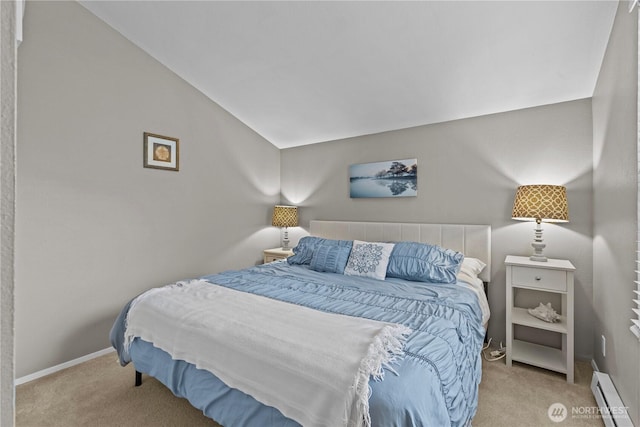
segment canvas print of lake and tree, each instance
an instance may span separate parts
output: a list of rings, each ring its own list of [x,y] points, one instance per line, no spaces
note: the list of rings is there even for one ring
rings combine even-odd
[[[405,159],[352,165],[349,167],[350,183],[350,198],[356,198],[402,197],[413,197],[417,196],[417,159]]]

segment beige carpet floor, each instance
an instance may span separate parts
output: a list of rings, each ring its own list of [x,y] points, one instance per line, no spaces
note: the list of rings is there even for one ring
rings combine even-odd
[[[183,399],[176,397],[156,380],[143,375],[143,385],[137,388],[133,386],[134,372],[132,366],[120,367],[114,354],[109,354],[43,378],[16,387],[16,426],[21,427],[40,427],[49,426],[72,427],[125,427],[156,426],[179,427],[218,426]],[[603,426],[602,421],[596,417],[573,416],[572,410],[583,413],[596,405],[590,390],[591,367],[583,361],[577,364],[575,385],[567,384],[563,375],[519,364],[508,369],[502,360],[494,362],[484,362],[479,398],[479,407],[473,423],[473,427],[496,426]],[[568,408],[568,417],[561,423],[552,422],[547,414],[549,406],[555,403],[561,403]]]

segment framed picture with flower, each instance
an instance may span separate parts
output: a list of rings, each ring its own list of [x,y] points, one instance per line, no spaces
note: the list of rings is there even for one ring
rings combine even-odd
[[[175,171],[179,171],[179,139],[150,133],[144,131],[144,142],[143,167],[148,168],[161,169]]]

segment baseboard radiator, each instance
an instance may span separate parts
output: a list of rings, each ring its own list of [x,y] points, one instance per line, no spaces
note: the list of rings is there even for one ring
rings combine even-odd
[[[598,371],[594,371],[591,384],[591,389],[600,410],[600,414],[606,427],[634,427],[626,409],[609,375]]]

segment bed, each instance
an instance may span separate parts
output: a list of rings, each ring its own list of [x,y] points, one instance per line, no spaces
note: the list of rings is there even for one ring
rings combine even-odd
[[[241,292],[243,296],[289,306],[326,316],[340,316],[402,327],[407,330],[401,354],[384,365],[383,380],[368,379],[367,422],[346,425],[399,426],[469,426],[477,408],[478,385],[481,378],[481,353],[489,312],[483,287],[491,280],[491,228],[486,225],[469,225],[320,221],[310,221],[310,238],[302,238],[293,259],[196,278],[205,290],[208,284],[225,292]],[[292,413],[288,407],[277,408],[278,397],[244,392],[226,385],[243,376],[242,372],[231,376],[199,361],[190,363],[176,356],[175,350],[164,351],[164,342],[146,339],[129,331],[127,343],[127,316],[139,297],[126,305],[116,320],[111,331],[111,342],[118,352],[121,364],[134,363],[138,385],[141,373],[155,377],[177,396],[186,398],[206,415],[226,427],[243,426],[295,426],[312,424],[283,415]],[[335,242],[348,242],[353,253],[368,246],[369,241],[391,245],[387,275],[384,280],[323,270],[319,255],[329,246],[345,244]],[[396,263],[402,258],[393,254],[403,248],[415,250],[409,241],[423,244],[430,251],[446,247],[446,257],[456,256],[460,261],[452,283],[420,282],[413,277],[404,277],[406,267]],[[248,380],[260,383],[261,375],[253,372]],[[401,271],[389,276],[394,260]],[[308,241],[316,245],[307,245],[307,259],[302,255]],[[354,266],[352,261],[344,271]],[[190,335],[188,331],[177,335]],[[308,262],[313,252],[313,262]],[[442,256],[444,249],[436,254]]]

